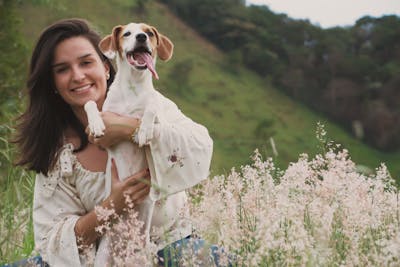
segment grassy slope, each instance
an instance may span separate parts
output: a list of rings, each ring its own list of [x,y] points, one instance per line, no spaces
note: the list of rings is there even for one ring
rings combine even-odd
[[[340,128],[322,116],[316,114],[277,91],[257,75],[239,66],[228,66],[225,55],[174,16],[166,7],[153,1],[148,1],[148,12],[143,15],[135,15],[131,0],[88,1],[64,0],[51,5],[50,7],[40,6],[21,5],[18,12],[25,19],[21,25],[21,29],[26,37],[30,47],[42,28],[57,19],[71,17],[83,17],[94,23],[103,34],[108,34],[114,25],[135,21],[144,21],[155,26],[175,43],[175,55],[169,63],[159,62],[157,66],[161,81],[155,82],[156,87],[178,104],[185,114],[208,128],[215,142],[214,156],[212,165],[213,175],[227,171],[232,167],[248,163],[253,150],[258,147],[265,156],[272,156],[272,150],[268,140],[257,138],[254,133],[260,121],[268,119],[274,124],[267,132],[273,133],[279,155],[277,160],[281,167],[296,159],[301,152],[314,154],[317,150],[317,141],[315,137],[316,122],[321,121],[325,124],[329,135],[349,149],[354,162],[376,168],[381,161],[386,162],[394,176],[400,177],[400,167],[397,163],[400,154],[385,154],[369,148],[351,137]]]

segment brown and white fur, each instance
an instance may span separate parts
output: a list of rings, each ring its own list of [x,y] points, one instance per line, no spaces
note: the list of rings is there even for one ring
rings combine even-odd
[[[104,111],[109,111],[120,114],[141,118],[147,109],[156,108],[157,103],[153,103],[155,92],[156,92],[153,86],[152,77],[159,78],[154,68],[157,56],[162,60],[167,61],[172,57],[174,44],[165,36],[159,33],[156,28],[142,23],[130,23],[114,27],[112,34],[108,35],[100,42],[99,46],[102,52],[109,58],[116,58],[117,72],[116,76],[110,88],[102,109]],[[148,152],[145,147],[140,147],[132,142],[122,142],[107,150],[109,152],[106,175],[110,176],[111,158],[114,158],[120,179],[130,176],[138,171],[148,167],[149,163]],[[85,106],[88,118],[90,132],[96,136],[101,136],[105,128],[96,105],[94,101],[89,101]],[[157,214],[153,214],[154,206],[154,201],[149,197],[139,206],[139,217],[145,224],[144,229],[148,243],[150,227],[152,220],[158,220],[162,221],[162,218],[157,219]],[[111,188],[111,179],[106,177],[106,196],[109,195]],[[150,56],[153,64],[149,63],[150,58],[142,59],[147,56]],[[141,53],[141,57],[136,56]],[[104,258],[99,261],[104,262]]]

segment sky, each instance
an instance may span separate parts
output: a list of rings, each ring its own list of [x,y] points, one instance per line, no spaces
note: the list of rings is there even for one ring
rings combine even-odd
[[[351,26],[360,18],[367,15],[374,17],[380,17],[384,15],[394,14],[400,16],[400,0],[246,0],[247,4],[263,4],[268,6],[270,10],[276,13],[284,13],[294,19],[308,19],[310,22],[323,28],[327,28],[337,26]]]

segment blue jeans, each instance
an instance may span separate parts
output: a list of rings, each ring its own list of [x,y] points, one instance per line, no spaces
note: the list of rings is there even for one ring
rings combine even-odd
[[[189,253],[192,255],[199,255],[201,250],[209,250],[202,253],[203,257],[201,257],[203,262],[206,261],[211,265],[203,265],[201,266],[208,266],[213,265],[219,267],[220,255],[219,253],[224,253],[223,249],[219,249],[216,245],[207,245],[205,240],[195,237],[189,236],[166,246],[165,248],[157,252],[158,260],[158,265],[165,267],[177,267],[184,266],[180,264],[180,260],[185,257],[184,253]],[[228,266],[230,267],[233,265],[229,262]]]
[[[163,249],[158,251],[157,254],[159,260],[158,262],[159,266],[168,267],[178,267],[181,265],[179,263],[186,251],[190,251],[191,253],[198,254],[201,249],[210,249],[209,253],[205,253],[206,255],[210,255],[210,262],[214,263],[215,266],[219,267],[219,255],[217,246],[213,245],[207,247],[206,242],[202,239],[197,238],[190,236],[182,239],[168,245]],[[20,267],[31,266],[50,267],[47,263],[43,261],[40,255],[34,257],[9,264],[3,265],[0,267]],[[228,266],[232,266],[230,263]]]
[[[17,262],[12,263],[1,266],[2,267],[21,267],[30,266],[45,267],[49,267],[49,265],[45,262],[42,259],[40,255],[27,259],[21,260]]]

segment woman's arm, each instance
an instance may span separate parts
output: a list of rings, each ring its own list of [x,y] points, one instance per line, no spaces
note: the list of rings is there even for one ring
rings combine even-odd
[[[101,116],[105,125],[105,130],[103,136],[99,138],[95,138],[91,135],[88,135],[89,141],[90,142],[104,148],[110,147],[122,141],[132,141],[132,135],[135,131],[140,125],[140,119],[127,116],[118,115],[118,114],[110,112],[102,112]],[[89,133],[88,128],[85,132]]]
[[[46,176],[41,174],[36,175],[35,183],[33,209],[33,221],[35,242],[35,246],[45,261],[52,266],[81,266],[81,260],[75,234],[74,227],[77,221],[86,211],[84,206],[80,200],[76,189],[72,187],[61,177],[59,171],[52,171]]]
[[[112,173],[112,184],[110,196],[103,201],[100,205],[103,209],[113,210],[119,215],[123,213],[126,206],[125,200],[127,196],[136,204],[140,203],[148,194],[150,189],[149,182],[145,183],[140,180],[144,179],[149,180],[149,170],[143,170],[122,181],[119,178],[114,160],[112,160],[111,175]],[[81,248],[86,248],[95,243],[99,237],[103,234],[95,230],[96,228],[108,222],[99,219],[94,209],[85,215],[79,218],[75,225],[75,233],[77,237],[78,247]]]
[[[191,120],[182,113],[173,102],[156,92],[153,101],[145,110],[141,119],[134,118],[109,112],[102,112],[102,117],[106,127],[104,137],[96,138],[89,136],[89,141],[103,147],[109,147],[123,140],[127,140],[132,141],[132,134],[139,126],[138,137],[138,145],[141,147],[145,146],[147,160],[152,177],[152,186],[154,186],[150,194],[153,199],[157,199],[162,196],[156,192],[161,192],[165,195],[173,194],[191,187],[208,177],[213,148],[213,142],[209,135],[208,130],[203,126]]]
[[[96,241],[99,236],[96,232],[96,227],[103,223],[97,220],[96,213],[93,211],[87,212],[79,197],[78,191],[69,181],[70,177],[60,177],[59,171],[49,172],[48,176],[41,174],[36,175],[34,194],[33,220],[34,226],[35,244],[45,261],[52,266],[81,266],[82,248],[88,247]],[[149,190],[148,184],[138,182],[138,178],[145,178],[149,180],[148,172],[144,171],[138,173],[134,175],[122,182],[119,181],[117,171],[114,166],[113,175],[113,186],[112,195],[101,204],[104,208],[111,207],[111,202],[118,215],[122,213],[125,206],[124,192],[130,196],[135,203],[139,202],[148,194]],[[94,247],[86,252],[94,256],[95,251]]]
[[[154,200],[166,195],[174,194],[189,188],[197,184],[208,177],[212,155],[213,147],[213,142],[206,128],[185,116],[177,107],[173,102],[158,93],[158,98],[154,105],[147,107],[141,119],[141,123],[138,134],[139,146],[144,146],[146,150],[146,156],[152,178],[152,188],[150,192],[150,197]]]

